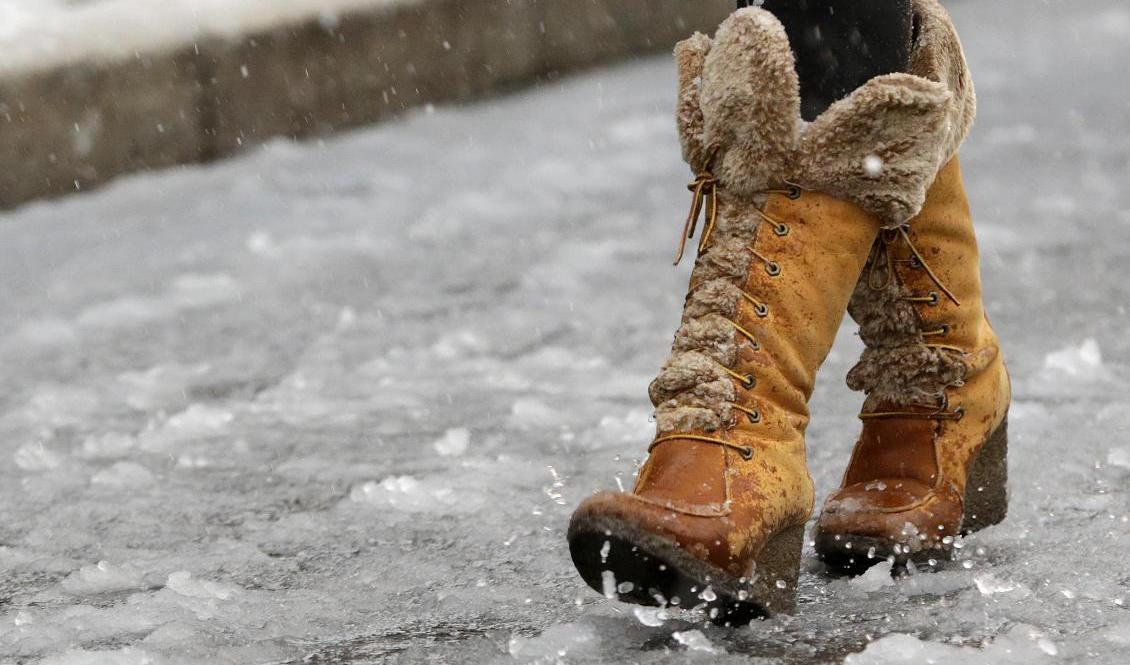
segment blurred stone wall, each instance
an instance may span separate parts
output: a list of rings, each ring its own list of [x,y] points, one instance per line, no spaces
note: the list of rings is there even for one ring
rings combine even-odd
[[[381,120],[423,103],[462,100],[639,53],[665,50],[695,30],[712,31],[733,7],[733,0],[415,0],[340,16],[331,22],[316,19],[230,39],[206,40],[115,62],[86,62],[0,79],[0,207],[10,207],[33,199],[88,189],[123,173],[219,158],[275,136],[306,137]]]

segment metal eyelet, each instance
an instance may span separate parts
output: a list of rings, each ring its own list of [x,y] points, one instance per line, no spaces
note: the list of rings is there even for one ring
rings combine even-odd
[[[776,262],[771,261],[766,264],[766,273],[772,277],[780,276],[781,272],[781,266]]]
[[[940,301],[940,294],[934,291],[930,291],[928,295],[930,299],[927,303],[928,306],[937,306]]]
[[[965,410],[964,407],[959,407],[954,410],[955,420],[959,421],[963,419],[965,414]]]
[[[945,337],[949,335],[951,330],[950,325],[946,323],[940,324],[940,336]]]
[[[917,255],[912,255],[908,262],[909,267],[916,270],[923,268],[923,265]]]
[[[747,390],[751,390],[756,387],[757,383],[756,377],[752,374],[747,374],[745,380],[741,385]]]
[[[754,455],[754,451],[752,447],[747,446],[739,450],[739,455],[745,460],[752,460]]]
[[[790,184],[786,186],[788,192],[786,196],[792,200],[797,200],[801,197],[802,191],[800,187],[794,184]]]
[[[790,232],[790,228],[786,223],[782,223],[774,225],[774,231],[777,236],[782,237],[788,236]]]
[[[761,351],[762,347],[760,343],[754,340],[751,340],[749,346],[750,350],[755,351]]]
[[[757,316],[761,318],[766,318],[769,314],[769,309],[767,305],[763,304],[760,304],[755,307],[754,311]]]
[[[747,417],[751,424],[759,424],[761,421],[761,415],[759,411],[755,410],[747,413]]]

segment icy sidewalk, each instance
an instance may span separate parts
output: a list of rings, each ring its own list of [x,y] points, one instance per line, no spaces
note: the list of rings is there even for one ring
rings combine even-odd
[[[1073,17],[1058,3],[1003,19],[1017,1],[954,4],[980,84],[982,117],[964,156],[984,251],[988,302],[1018,382],[1011,425],[1013,504],[1007,523],[964,541],[960,560],[895,584],[878,572],[855,581],[832,580],[807,556],[800,614],[731,633],[610,603],[582,587],[569,565],[562,532],[571,506],[596,487],[626,486],[652,432],[645,392],[676,325],[687,275],[667,268],[688,201],[671,120],[672,72],[662,57],[482,105],[422,112],[408,120],[321,144],[278,145],[234,162],[128,179],[101,192],[0,215],[0,640],[0,659],[65,663],[333,662],[744,663],[752,662],[851,662],[1126,662],[1130,657],[1130,523],[1130,349],[1126,266],[1130,264],[1130,108],[1119,68],[1129,54],[1130,11],[1116,1],[1072,3],[1095,11]],[[810,440],[812,471],[823,494],[837,482],[851,445],[859,399],[841,386],[859,348],[848,326],[822,375]]]

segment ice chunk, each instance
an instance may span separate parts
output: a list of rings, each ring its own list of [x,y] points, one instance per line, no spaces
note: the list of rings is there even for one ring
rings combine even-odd
[[[405,475],[388,477],[380,481],[369,481],[352,488],[349,501],[385,508],[414,513],[428,513],[441,514],[473,512],[482,505],[483,499],[480,493],[469,490],[459,492],[448,482],[438,479],[434,481],[422,481],[414,477]]]
[[[612,441],[635,442],[642,441],[653,435],[655,426],[648,412],[641,409],[629,411],[622,415],[610,415],[602,417],[599,422],[599,439],[603,441]]]
[[[654,608],[637,606],[633,608],[633,612],[639,622],[645,626],[654,627],[662,626],[669,617],[668,613],[662,608]]]
[[[141,590],[147,587],[142,572],[130,564],[115,566],[106,561],[101,561],[96,564],[85,566],[67,576],[61,583],[62,588],[69,593],[76,596],[90,596],[127,591]]]
[[[1109,465],[1120,467],[1124,469],[1130,469],[1130,448],[1124,447],[1119,447],[1108,450],[1107,459]]]
[[[714,646],[704,634],[701,630],[689,630],[673,632],[672,636],[678,643],[683,645],[692,651],[700,651],[712,654],[720,654],[725,652],[721,649]]]
[[[163,451],[189,440],[219,436],[227,432],[229,425],[234,419],[234,415],[231,411],[203,404],[193,404],[183,411],[175,414],[160,424],[152,422],[139,437],[142,448],[149,451]]]
[[[20,468],[26,471],[41,471],[58,468],[65,458],[60,454],[47,448],[43,443],[32,443],[21,446],[16,452],[13,457],[15,464]]]
[[[159,665],[167,661],[146,651],[130,647],[126,647],[116,650],[90,650],[74,649],[66,651],[60,654],[48,657],[40,661],[40,665]]]
[[[204,307],[238,299],[240,295],[240,289],[238,284],[230,275],[223,273],[213,273],[205,274],[190,273],[177,276],[168,290],[168,296],[179,306],[185,308]]]
[[[131,435],[115,432],[108,432],[103,434],[88,436],[84,441],[77,455],[85,459],[95,459],[118,458],[128,455],[137,445],[137,440]]]
[[[509,643],[509,653],[513,658],[522,662],[547,663],[562,663],[567,655],[591,655],[599,652],[599,639],[593,626],[581,623],[571,623],[552,626],[536,637],[528,638],[518,636],[512,637]]]
[[[974,577],[974,582],[979,592],[983,595],[988,596],[1001,593],[1006,593],[1014,591],[1018,588],[1017,584],[1009,580],[1001,579],[989,573],[984,573]]]
[[[176,593],[186,597],[210,600],[228,600],[241,591],[238,587],[195,578],[189,571],[177,571],[169,575],[166,582],[166,587]]]
[[[185,396],[187,388],[200,382],[211,370],[211,366],[205,363],[190,366],[172,363],[155,366],[141,372],[127,372],[119,375],[118,380],[125,388],[125,401],[133,408],[146,411],[162,408],[170,410],[183,408],[186,401]]]
[[[1108,372],[1104,366],[1101,350],[1097,341],[1092,338],[1088,338],[1078,346],[1070,346],[1048,354],[1044,361],[1043,373],[1049,375],[1059,375],[1085,381],[1093,381],[1107,378]]]
[[[432,345],[432,351],[439,359],[452,360],[464,359],[481,355],[489,349],[487,342],[470,330],[460,330],[445,334]]]
[[[509,421],[512,426],[524,429],[539,427],[557,423],[560,419],[558,413],[542,401],[532,398],[522,398],[513,403]]]
[[[446,457],[453,457],[463,455],[468,448],[470,440],[470,432],[465,428],[453,428],[446,431],[444,436],[434,442],[433,447],[439,455]]]
[[[78,387],[59,385],[46,385],[37,389],[24,407],[18,412],[21,419],[31,424],[52,427],[79,426],[85,423],[93,415],[99,412],[102,405],[102,397],[93,391]]]
[[[152,485],[155,481],[153,474],[139,464],[133,462],[123,461],[115,464],[109,468],[95,474],[92,478],[92,484],[115,488],[140,488]]]
[[[894,585],[894,581],[892,577],[893,562],[888,560],[871,567],[863,575],[850,579],[849,584],[851,587],[868,593],[877,591],[883,588]]]

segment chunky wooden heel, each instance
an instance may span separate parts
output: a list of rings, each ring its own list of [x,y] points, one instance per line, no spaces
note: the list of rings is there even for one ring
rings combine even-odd
[[[989,437],[978,452],[968,471],[963,505],[964,509],[962,533],[970,533],[999,523],[1006,518],[1008,503],[1007,476],[1008,472],[1007,457],[1007,418]]]
[[[796,597],[805,530],[803,525],[784,530],[769,541],[755,563],[752,595],[757,598],[770,614],[792,614],[796,608]]]

